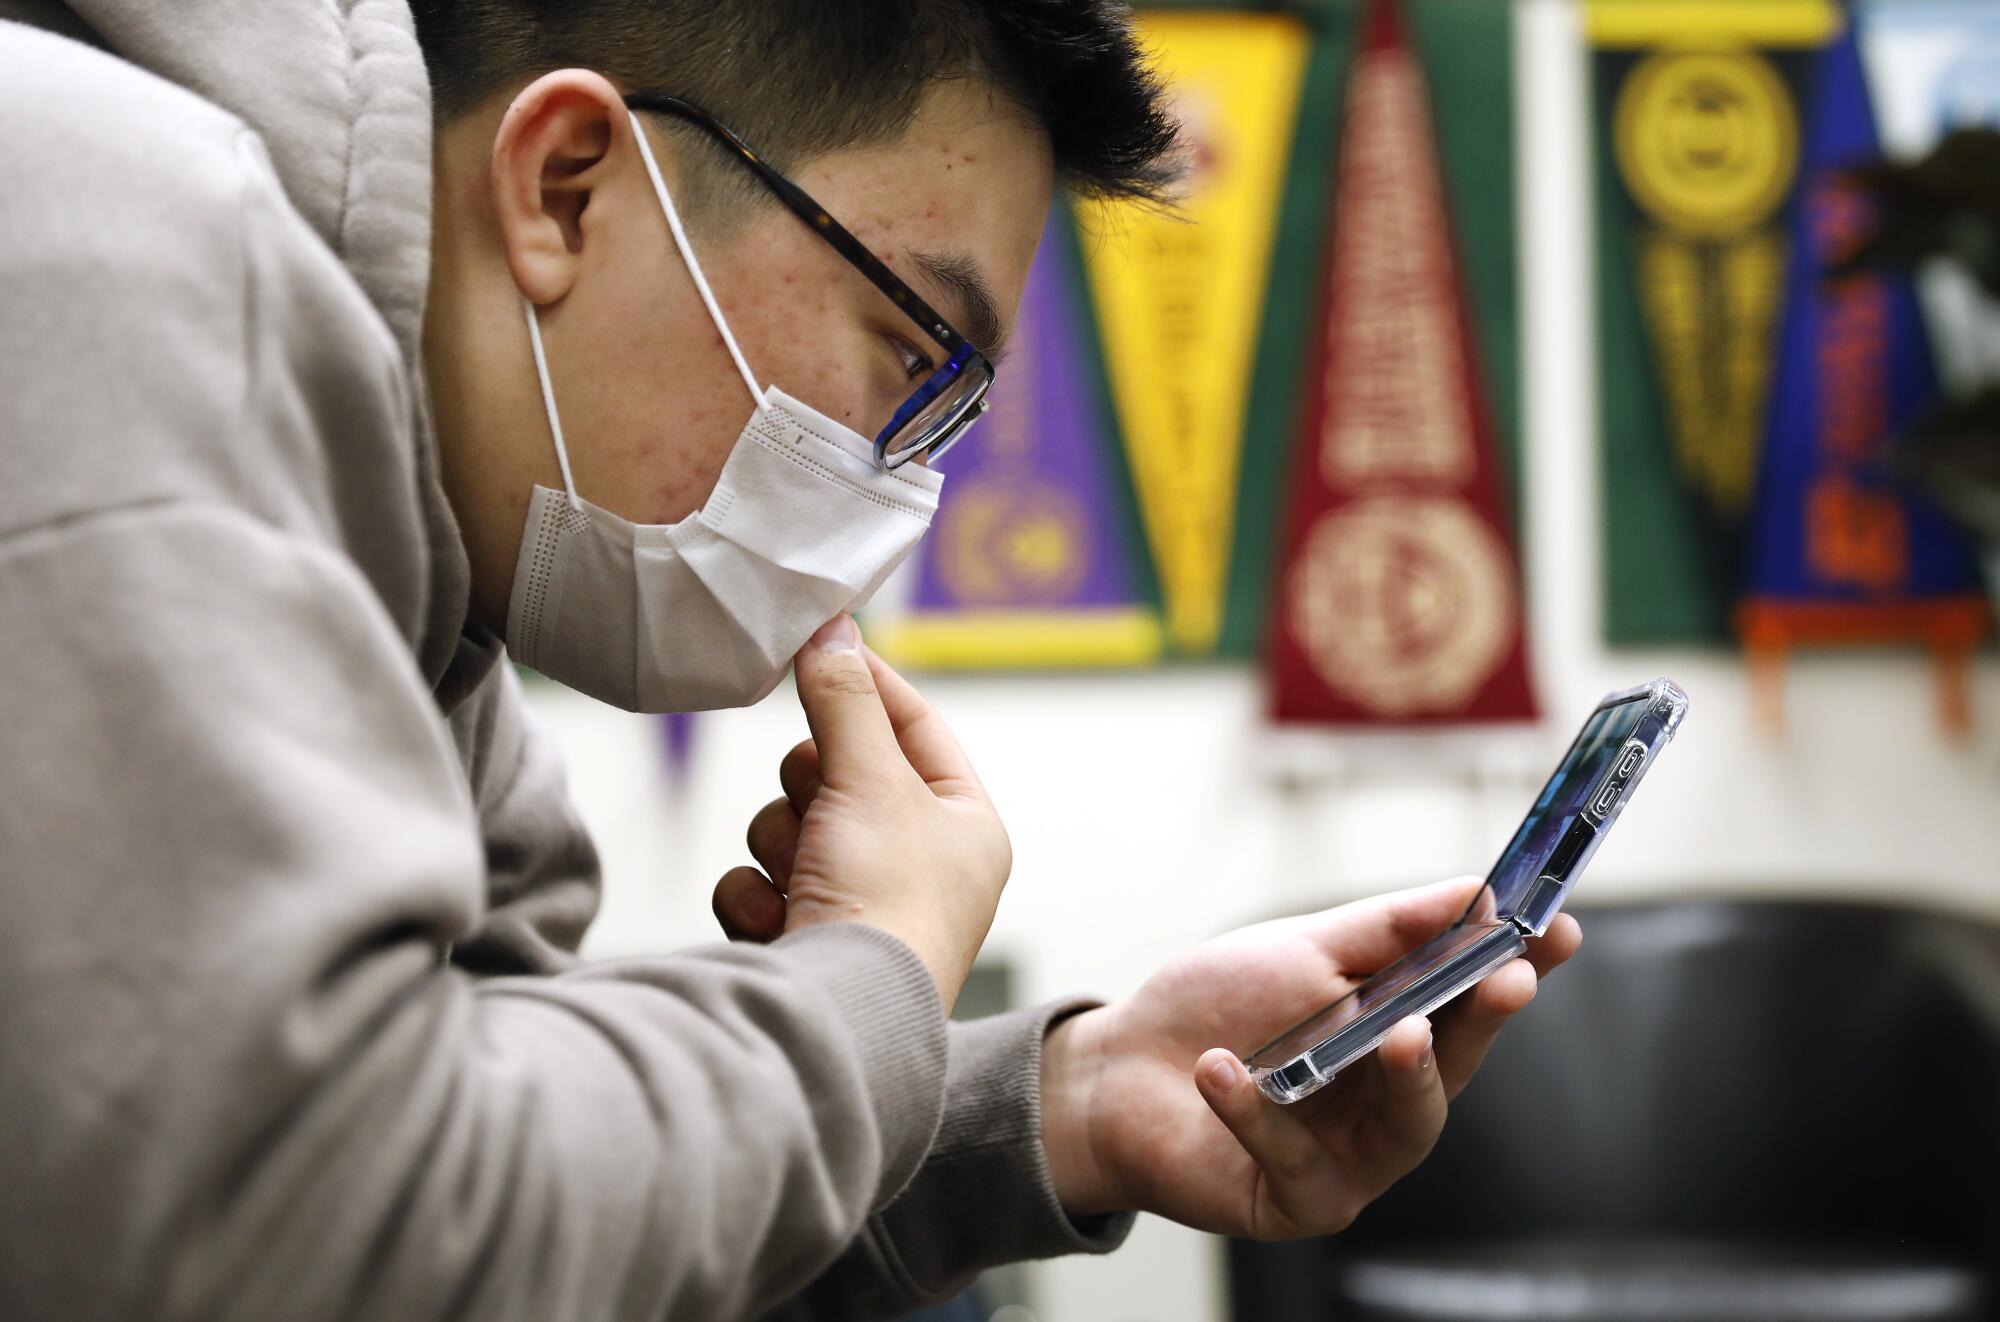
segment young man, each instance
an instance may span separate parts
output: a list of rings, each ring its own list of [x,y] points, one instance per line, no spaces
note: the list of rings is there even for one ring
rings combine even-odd
[[[1579,939],[1571,921],[1430,1028],[1415,1020],[1315,1105],[1264,1103],[1233,1056],[1445,924],[1469,895],[1460,882],[1236,934],[1183,958],[1118,1006],[1068,1003],[949,1029],[944,1018],[988,926],[1010,863],[1005,834],[964,756],[916,692],[859,646],[846,612],[910,549],[938,497],[928,459],[959,436],[1010,324],[1054,185],[1148,196],[1167,179],[1171,131],[1118,8],[1101,0],[436,0],[411,13],[404,0],[0,0],[0,252],[0,697],[8,754],[1,793],[0,1316],[38,1317],[638,1319],[885,1315],[949,1293],[989,1263],[1114,1246],[1138,1209],[1220,1232],[1274,1237],[1333,1231],[1422,1156],[1502,1021]],[[715,904],[735,943],[605,966],[573,956],[596,900],[596,866],[504,655],[629,708],[693,708],[756,701],[793,661],[811,738],[782,760],[782,795],[749,826],[755,868],[724,877]]]

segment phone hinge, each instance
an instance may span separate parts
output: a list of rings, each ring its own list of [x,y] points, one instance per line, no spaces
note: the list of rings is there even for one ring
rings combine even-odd
[[[1554,911],[1553,902],[1559,900],[1563,882],[1550,875],[1542,875],[1534,884],[1520,902],[1516,904],[1509,919],[1526,938],[1540,935],[1540,929],[1522,915],[1541,915],[1546,908],[1551,915]]]

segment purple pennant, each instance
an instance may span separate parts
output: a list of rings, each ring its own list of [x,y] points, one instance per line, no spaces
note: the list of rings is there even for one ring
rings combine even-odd
[[[1125,511],[1114,483],[1119,457],[1094,345],[1085,332],[1086,301],[1066,219],[1052,217],[1028,280],[1010,350],[990,392],[991,412],[941,464],[949,479],[919,567],[912,614],[931,630],[947,626],[949,615],[970,612],[1084,612],[1138,607],[1143,601]]]
[[[668,713],[659,718],[666,775],[670,789],[678,791],[686,785],[692,759],[696,718],[694,713]]]

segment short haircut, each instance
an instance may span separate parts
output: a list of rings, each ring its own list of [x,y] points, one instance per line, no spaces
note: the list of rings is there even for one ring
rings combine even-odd
[[[627,92],[669,93],[701,105],[785,170],[834,150],[891,142],[904,131],[926,90],[943,79],[985,80],[1049,134],[1058,180],[1085,196],[1162,201],[1178,170],[1175,129],[1162,84],[1135,40],[1128,8],[1117,0],[414,0],[413,9],[440,119],[447,120],[556,68],[581,67],[600,71]],[[764,193],[719,147],[697,158],[692,211],[711,214]],[[662,119],[686,141],[713,144],[704,133]]]

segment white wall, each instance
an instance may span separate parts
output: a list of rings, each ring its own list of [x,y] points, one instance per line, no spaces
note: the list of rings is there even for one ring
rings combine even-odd
[[[1074,678],[929,677],[923,685],[971,751],[1014,833],[1018,863],[989,948],[1012,963],[1030,1001],[1078,989],[1116,997],[1172,953],[1241,921],[1448,875],[1485,870],[1585,708],[1603,692],[1664,673],[1680,681],[1694,701],[1687,725],[1583,883],[1594,900],[1738,889],[1883,894],[2000,914],[2000,664],[1986,657],[1976,675],[1977,736],[1953,747],[1937,734],[1928,662],[1905,654],[1800,657],[1788,677],[1789,733],[1774,741],[1752,731],[1744,673],[1727,657],[1679,652],[1607,652],[1600,643],[1585,76],[1569,0],[1524,0],[1518,11],[1517,83],[1526,344],[1527,560],[1537,678],[1548,718],[1539,730],[1507,737],[1280,742],[1262,728],[1256,677],[1225,668]],[[752,710],[700,718],[689,784],[670,792],[658,726],[542,685],[535,698],[569,749],[575,793],[604,850],[608,896],[590,948],[600,954],[658,951],[713,938],[708,889],[726,868],[747,861],[742,832],[754,811],[777,792],[776,761],[805,731],[789,688]],[[1147,1221],[1119,1255],[1036,1267],[1034,1314],[1044,1322],[1205,1322],[1222,1317],[1219,1247],[1175,1226]]]

